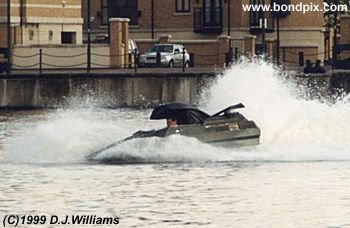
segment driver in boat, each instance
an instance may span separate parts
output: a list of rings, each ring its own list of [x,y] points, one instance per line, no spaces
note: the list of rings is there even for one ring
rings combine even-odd
[[[177,125],[177,120],[174,118],[168,118],[167,121],[167,126],[170,127],[176,127]]]

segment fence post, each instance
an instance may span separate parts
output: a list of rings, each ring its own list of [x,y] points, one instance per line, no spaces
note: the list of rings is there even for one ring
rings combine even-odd
[[[39,73],[41,76],[42,72],[42,49],[39,49]]]
[[[161,65],[161,54],[162,53],[158,52],[156,54],[156,63],[157,67],[160,67]]]
[[[131,69],[132,67],[132,59],[133,53],[128,53],[128,68]]]
[[[194,53],[190,53],[189,56],[190,54],[190,67],[194,67],[195,61]]]
[[[183,48],[182,51],[182,58],[183,56],[182,61],[182,72],[185,72],[185,48]]]
[[[334,45],[332,49],[332,69],[336,69],[337,60],[338,52],[338,47],[339,47],[338,45]]]
[[[91,48],[87,48],[87,73],[89,74],[90,73],[91,63],[91,55],[90,50],[91,52]]]
[[[238,59],[238,47],[235,47],[235,51],[234,55],[235,57],[235,61],[239,60]]]
[[[304,52],[300,52],[298,53],[299,55],[299,66],[304,66]]]
[[[134,53],[134,72],[137,73],[138,58],[137,49],[138,48],[135,48]]]

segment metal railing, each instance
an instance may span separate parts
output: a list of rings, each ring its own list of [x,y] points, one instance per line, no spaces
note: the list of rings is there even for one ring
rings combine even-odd
[[[71,70],[75,69],[84,70],[88,73],[92,70],[103,69],[133,69],[134,73],[141,67],[139,63],[139,55],[136,48],[132,53],[128,53],[124,55],[114,55],[97,53],[91,52],[91,67],[88,69],[88,53],[87,51],[71,55],[60,55],[44,52],[42,48],[36,53],[30,55],[12,54],[13,59],[17,59],[13,65],[11,66],[13,70],[37,70],[39,74],[42,74],[43,70],[47,71],[52,70]],[[209,54],[205,52],[201,53],[189,53],[189,63],[186,55],[187,55],[185,51],[182,52],[182,62],[179,66],[178,69],[185,73],[187,67],[198,67],[227,66],[233,62],[235,55],[231,47],[229,52]],[[155,60],[154,64],[150,64],[154,67],[161,67],[161,54],[157,52],[157,56]],[[142,66],[142,68],[151,67],[147,64]]]
[[[11,66],[13,70],[37,70],[40,75],[43,71],[58,70],[70,70],[77,69],[86,71],[88,73],[92,70],[105,69],[131,69],[136,73],[140,67],[138,51],[135,49],[132,53],[128,53],[124,55],[114,55],[91,52],[91,69],[88,68],[87,55],[88,55],[87,51],[71,55],[58,55],[50,53],[46,53],[41,49],[39,49],[38,53],[27,55],[13,54],[12,58],[17,60]],[[186,61],[185,56],[185,52],[182,53],[182,64],[177,68],[179,71],[186,72],[186,67],[225,67],[235,62],[245,55],[242,40],[232,40],[229,51],[225,52],[209,54],[205,51],[202,52],[190,53],[189,65]],[[318,56],[325,54],[325,52],[314,53],[299,51],[298,52],[282,48],[281,53],[281,64],[304,67],[306,63],[310,63],[310,58],[322,64],[336,64],[336,61],[331,62],[324,60],[318,60]],[[142,68],[155,67],[161,67],[161,54],[158,53],[152,65],[143,65]],[[8,66],[2,64],[0,67],[0,72],[7,71]],[[275,62],[276,56],[274,55],[269,58],[270,61]],[[343,60],[339,60],[338,63],[341,64]],[[115,62],[111,61],[112,59],[116,60]],[[61,64],[63,60],[65,64]]]

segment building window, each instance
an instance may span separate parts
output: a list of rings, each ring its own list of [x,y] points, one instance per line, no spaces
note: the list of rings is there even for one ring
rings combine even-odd
[[[259,27],[260,23],[260,20],[263,16],[263,11],[250,11],[250,26],[253,27]],[[260,5],[262,4],[262,0],[250,0],[250,5]]]
[[[176,12],[190,12],[190,0],[175,0],[176,8]]]
[[[64,44],[75,44],[76,42],[76,33],[74,32],[61,32],[61,43]]]
[[[290,11],[289,10],[283,11],[285,10],[280,10],[278,11],[272,11],[271,13],[273,17],[286,17],[286,16],[290,15]],[[291,4],[291,0],[271,0],[271,5],[278,5],[280,7],[284,5],[289,5]]]
[[[138,19],[141,14],[138,9],[138,0],[107,0],[109,1],[105,1],[106,5],[108,5],[105,11],[106,11],[105,15],[107,15],[106,18],[105,22],[108,23],[108,18],[114,17],[129,18],[130,20],[130,25],[138,25]],[[102,4],[104,1],[102,0]]]
[[[101,3],[101,24],[103,25],[107,25],[109,23],[108,8],[108,1],[106,0],[102,0]]]

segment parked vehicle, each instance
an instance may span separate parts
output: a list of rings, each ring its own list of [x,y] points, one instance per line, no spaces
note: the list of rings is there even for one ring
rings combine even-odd
[[[148,51],[140,56],[139,61],[139,66],[154,66],[169,67],[171,68],[176,66],[181,67],[182,67],[184,63],[185,68],[190,66],[190,57],[183,45],[179,44],[157,44],[153,46],[152,46]],[[159,62],[157,62],[157,53],[159,53]]]

